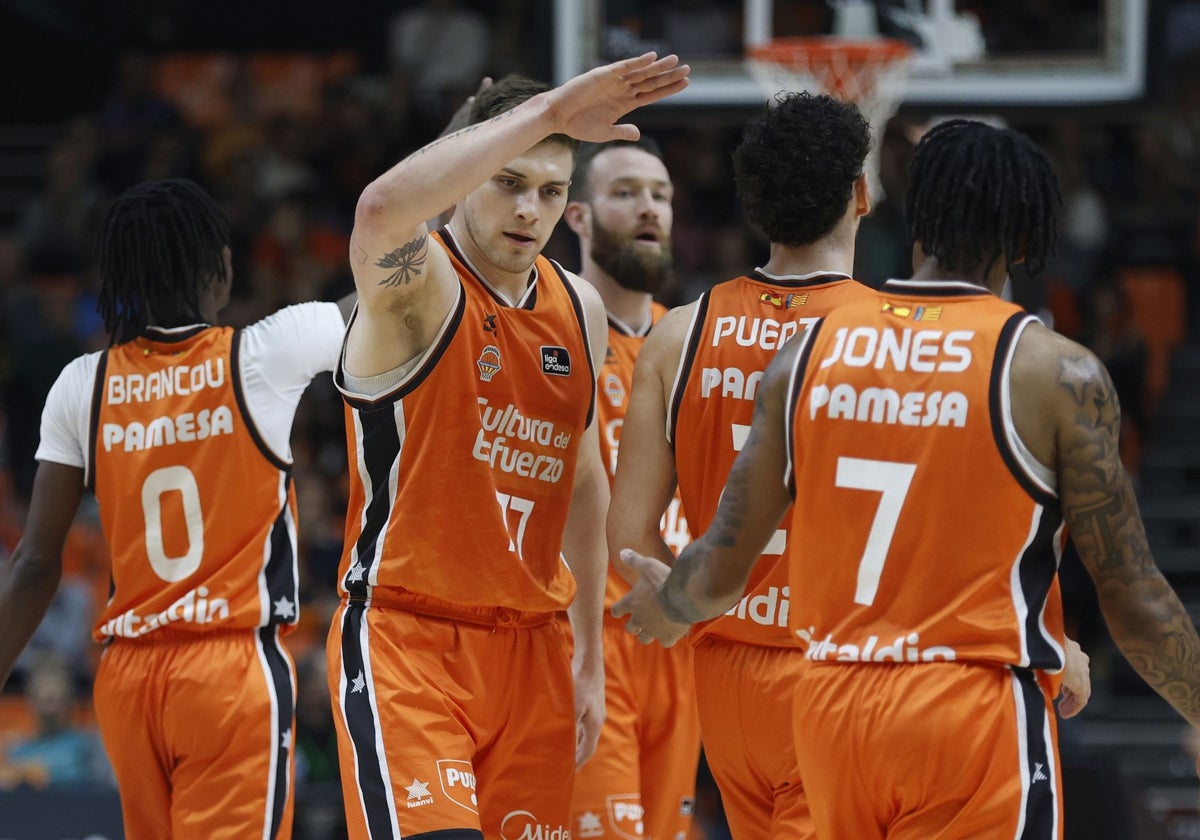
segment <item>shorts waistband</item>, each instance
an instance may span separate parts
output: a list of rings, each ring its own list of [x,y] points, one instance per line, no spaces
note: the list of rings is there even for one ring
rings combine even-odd
[[[137,645],[165,643],[191,643],[243,636],[256,635],[269,627],[240,627],[194,631],[177,629],[172,627],[163,627],[135,637],[113,636],[107,639],[106,644]],[[275,625],[281,633],[286,629],[282,626]]]
[[[351,597],[343,599],[343,603],[375,606],[406,611],[453,621],[460,621],[487,626],[516,627],[522,628],[540,626],[554,621],[561,612],[528,612],[504,607],[459,605],[425,596],[408,593],[375,593],[368,597]]]

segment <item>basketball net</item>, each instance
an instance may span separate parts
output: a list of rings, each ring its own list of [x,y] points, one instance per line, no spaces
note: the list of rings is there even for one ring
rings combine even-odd
[[[884,193],[879,175],[880,148],[887,124],[898,108],[906,86],[911,48],[901,40],[883,38],[797,37],[776,39],[748,49],[746,61],[753,76],[772,104],[779,92],[807,91],[814,94],[826,93],[856,104],[870,126],[872,144],[864,165],[868,175],[873,204],[883,199]]]

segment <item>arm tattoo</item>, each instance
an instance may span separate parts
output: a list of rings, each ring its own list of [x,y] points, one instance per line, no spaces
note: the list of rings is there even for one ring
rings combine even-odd
[[[1108,374],[1092,356],[1079,354],[1061,359],[1057,385],[1070,396],[1075,417],[1062,434],[1059,446],[1060,489],[1069,530],[1094,580],[1106,620],[1115,642],[1138,673],[1194,725],[1200,724],[1200,639],[1185,608],[1157,567],[1150,552],[1133,489],[1119,457],[1120,408]]]
[[[375,264],[379,267],[386,269],[394,269],[393,273],[379,282],[381,286],[395,287],[401,284],[410,284],[415,277],[420,274],[427,258],[425,251],[427,237],[422,235],[380,258]]]
[[[482,123],[478,123],[467,126],[443,137],[437,138],[410,155],[409,159],[415,159],[427,153],[437,146],[451,139],[477,131],[483,125],[494,123],[507,119],[512,116],[514,109],[510,109]]]
[[[420,157],[448,140],[459,136],[468,134],[478,130],[480,124],[474,124],[463,128],[442,137],[437,138],[416,151],[410,156],[410,160]]]
[[[660,598],[665,616],[678,623],[693,623],[708,618],[688,593],[688,584],[695,574],[714,575],[713,567],[725,559],[716,557],[715,553],[736,552],[740,546],[744,547],[748,538],[743,529],[747,523],[747,513],[756,503],[751,471],[746,465],[763,457],[758,452],[762,446],[762,438],[752,434],[730,472],[717,510],[711,523],[703,536],[689,544],[681,553],[662,588]],[[765,412],[764,400],[760,398],[755,407],[755,421]]]

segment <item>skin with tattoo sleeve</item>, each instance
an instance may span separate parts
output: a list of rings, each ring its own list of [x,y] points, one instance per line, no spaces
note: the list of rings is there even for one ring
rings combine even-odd
[[[716,617],[736,603],[754,563],[796,495],[789,546],[793,605],[789,620],[814,664],[799,679],[793,732],[818,834],[825,839],[887,837],[905,825],[906,836],[980,836],[984,826],[1053,835],[1062,830],[1062,808],[1056,797],[1057,737],[1033,670],[1062,668],[1065,654],[1055,570],[1068,533],[1097,589],[1100,607],[1115,642],[1131,666],[1194,727],[1200,727],[1200,639],[1185,609],[1152,558],[1129,478],[1119,458],[1120,407],[1107,371],[1095,356],[998,298],[1014,263],[1026,261],[1035,277],[1053,247],[1058,185],[1045,155],[1023,135],[970,121],[950,121],[931,130],[914,155],[908,210],[916,271],[909,281],[887,281],[877,299],[845,308],[789,341],[768,367],[758,393],[753,423],[708,530],[683,551],[669,574],[658,561],[627,549],[622,556],[644,578],[619,608],[654,636],[655,610],[643,609],[649,588],[664,619],[685,624]],[[835,759],[868,721],[871,746],[897,757],[900,775],[873,774]],[[904,361],[906,351],[864,350],[876,335],[900,348],[902,335],[947,340],[937,364]],[[920,743],[924,792],[903,815],[887,809],[905,790],[903,756]],[[951,702],[948,693],[985,702],[984,706]],[[1010,747],[1013,730],[1024,740],[1019,752]],[[890,387],[897,396],[895,413],[886,406]],[[974,342],[959,355],[955,341]]]

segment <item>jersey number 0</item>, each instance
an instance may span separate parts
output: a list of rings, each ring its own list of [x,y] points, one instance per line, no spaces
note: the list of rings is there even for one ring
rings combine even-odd
[[[143,483],[141,497],[145,523],[145,535],[147,555],[152,569],[163,581],[176,582],[191,576],[200,566],[204,549],[203,519],[197,482],[191,470],[183,466],[173,466],[158,469],[149,474]],[[183,555],[172,557],[167,555],[164,545],[163,533],[162,496],[170,492],[179,492],[187,541],[187,549]]]

